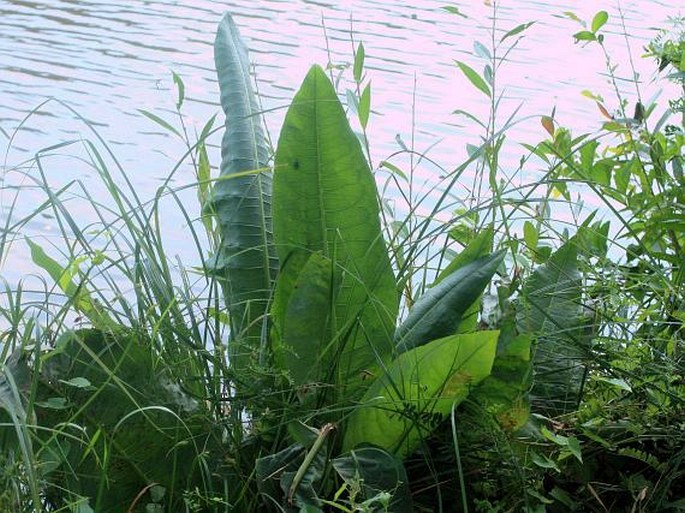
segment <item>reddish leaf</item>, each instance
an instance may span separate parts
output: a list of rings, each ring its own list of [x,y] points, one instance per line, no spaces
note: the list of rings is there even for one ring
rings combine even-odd
[[[597,106],[601,113],[608,119],[613,120],[613,117],[603,105],[598,101],[596,101]]]

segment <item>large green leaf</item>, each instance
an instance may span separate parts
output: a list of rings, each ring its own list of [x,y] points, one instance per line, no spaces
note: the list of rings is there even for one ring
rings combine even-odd
[[[274,357],[279,366],[288,372],[294,384],[299,387],[306,384],[322,382],[330,370],[330,365],[334,356],[328,352],[330,340],[330,319],[334,297],[331,290],[332,282],[332,268],[331,261],[320,253],[311,253],[302,267],[298,266],[301,253],[293,254],[290,260],[284,264],[284,270],[277,284],[274,300],[273,313],[278,322],[273,327],[276,334],[274,342]],[[300,273],[296,276],[288,271],[291,264],[300,267]],[[286,278],[295,278],[294,283],[287,282]]]
[[[359,397],[369,375],[378,373],[379,361],[388,359],[392,351],[392,334],[398,310],[398,296],[394,276],[380,228],[379,211],[375,182],[357,138],[349,126],[344,110],[325,72],[317,65],[310,70],[287,113],[279,140],[275,163],[274,192],[274,237],[280,262],[286,262],[293,252],[319,252],[332,262],[334,288],[337,292],[332,316],[329,321],[332,329],[331,354],[337,354],[335,372],[339,393],[346,397]],[[284,267],[283,273],[301,274],[297,264]]]
[[[575,408],[579,399],[584,373],[583,360],[585,340],[584,333],[585,319],[581,314],[581,277],[577,265],[577,246],[572,241],[558,249],[545,264],[536,269],[526,282],[521,294],[519,314],[517,320],[520,332],[532,334],[537,337],[534,353],[535,382],[531,395],[534,408],[541,412],[552,416],[565,413]]]
[[[221,104],[226,116],[225,131],[222,141],[222,157],[220,178],[214,186],[210,207],[217,217],[222,243],[209,266],[221,281],[229,311],[232,332],[230,350],[231,364],[238,376],[253,363],[258,352],[273,278],[277,271],[277,261],[272,245],[271,211],[272,175],[268,168],[269,153],[262,127],[259,106],[252,87],[247,49],[232,18],[227,13],[219,25],[214,45],[215,61],[221,94]]]
[[[461,252],[459,252],[439,274],[435,280],[433,286],[444,280],[448,276],[460,268],[482,257],[489,255],[492,251],[494,236],[494,231],[490,226],[478,233]]]
[[[458,268],[425,293],[414,305],[404,322],[399,326],[395,334],[396,352],[400,354],[435,339],[447,336],[455,333],[465,313],[480,296],[504,258],[504,250],[490,255],[479,258]]]
[[[279,505],[281,510],[290,513],[296,512],[300,509],[286,503],[286,499],[288,487],[284,485],[283,474],[294,475],[297,469],[304,459],[306,452],[306,448],[299,444],[294,444],[278,452],[262,457],[256,460],[255,465],[255,475],[260,493],[267,499],[264,503],[269,504],[269,502]],[[310,495],[315,497],[316,495],[313,489],[309,489]]]
[[[35,465],[36,460],[32,440],[31,420],[25,408],[25,401],[30,392],[31,384],[30,370],[27,362],[28,358],[21,349],[16,349],[4,363],[0,364],[0,458],[5,464],[5,459],[8,455],[18,453],[23,461],[26,474],[24,483],[28,485],[31,498],[35,501],[40,501],[39,472]],[[8,494],[15,490],[7,490]],[[22,495],[21,491],[16,495]]]
[[[350,415],[343,441],[343,450],[351,450],[364,443],[375,444],[401,457],[408,455],[419,446],[421,442],[450,412],[453,406],[467,397],[471,389],[490,374],[495,356],[499,331],[482,331],[476,333],[449,336],[402,353],[389,366],[385,375],[374,382],[364,395],[361,405]]]
[[[313,430],[302,424],[299,429],[300,437],[305,444],[296,443],[276,453],[257,459],[255,467],[255,471],[259,490],[262,495],[269,499],[270,505],[277,505],[277,511],[284,511],[288,513],[303,512],[321,512],[319,499],[317,495],[316,486],[323,476],[328,462],[327,456],[330,435],[334,430],[334,424],[327,424],[319,430]]]

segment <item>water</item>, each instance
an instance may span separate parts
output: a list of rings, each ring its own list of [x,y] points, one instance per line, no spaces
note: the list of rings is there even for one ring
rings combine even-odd
[[[453,63],[458,58],[481,70],[484,62],[474,55],[473,44],[477,40],[489,47],[490,7],[484,2],[462,2],[460,8],[467,18],[444,11],[445,0],[408,3],[387,0],[334,2],[307,0],[279,0],[219,2],[211,0],[176,1],[172,0],[0,0],[0,128],[13,137],[11,145],[0,132],[6,185],[29,184],[40,172],[35,163],[22,167],[38,150],[67,140],[94,139],[94,134],[67,106],[87,120],[107,142],[141,197],[150,199],[186,150],[182,142],[139,113],[148,110],[179,126],[175,111],[176,89],[171,78],[172,69],[184,79],[187,97],[183,109],[191,134],[219,110],[212,51],[215,28],[225,10],[232,12],[250,48],[271,134],[275,139],[288,103],[310,64],[339,64],[351,63],[353,40],[365,42],[367,75],[372,83],[372,116],[369,128],[374,164],[399,149],[396,136],[420,151],[430,148],[429,156],[450,170],[464,159],[466,142],[477,143],[479,132],[473,124],[451,112],[463,108],[484,119],[488,111],[487,98],[467,82]],[[600,49],[573,44],[571,35],[581,28],[560,13],[571,10],[587,21],[598,7],[592,2],[548,1],[501,1],[497,24],[502,32],[527,21],[536,21],[502,68],[497,82],[506,89],[501,108],[502,121],[522,103],[522,115],[548,115],[555,107],[558,121],[584,131],[598,129],[602,120],[594,103],[579,94],[583,88],[604,96],[610,109],[616,109]],[[677,14],[669,1],[621,1],[621,6],[643,98],[648,99],[655,89],[649,82],[654,63],[640,58],[643,46],[668,15]],[[40,162],[54,189],[78,179],[95,199],[107,197],[81,143],[54,150]],[[632,77],[616,3],[610,2],[606,41],[622,77]],[[170,200],[163,220],[168,229],[169,253],[193,260],[193,251],[182,228],[185,223]],[[12,283],[31,270],[19,240],[1,269],[4,277]],[[31,219],[22,232],[53,241],[58,228],[50,214]],[[537,142],[545,137],[538,117],[520,124],[510,135],[513,141]],[[14,215],[30,211],[46,197],[42,191],[28,189],[22,195]],[[505,152],[504,169],[514,169],[524,151],[514,143]],[[180,167],[171,185],[179,187],[194,181],[189,166]],[[425,163],[417,172],[429,181],[445,170]],[[0,198],[1,216],[8,216],[13,196],[6,188]],[[631,103],[638,99],[634,84],[626,81],[619,82]],[[218,148],[212,146],[210,158],[214,167],[219,163]],[[76,196],[69,203],[78,212],[81,199]],[[50,97],[56,100],[35,108]]]

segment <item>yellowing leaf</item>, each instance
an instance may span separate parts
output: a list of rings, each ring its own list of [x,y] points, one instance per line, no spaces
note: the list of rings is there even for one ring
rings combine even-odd
[[[350,415],[343,442],[343,451],[351,450],[363,443],[374,444],[401,457],[408,455],[420,445],[422,439],[449,414],[453,406],[465,399],[473,388],[490,375],[495,357],[499,331],[482,331],[474,333],[454,335],[437,340],[403,353],[388,366],[386,374],[374,382],[361,400],[361,405]]]

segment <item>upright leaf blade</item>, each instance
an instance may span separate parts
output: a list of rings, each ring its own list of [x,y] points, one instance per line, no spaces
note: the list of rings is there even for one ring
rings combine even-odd
[[[214,186],[211,207],[217,216],[221,243],[211,267],[221,281],[230,315],[232,338],[229,350],[232,367],[239,373],[249,367],[258,352],[272,281],[277,271],[277,262],[272,245],[271,210],[272,176],[268,169],[269,153],[262,127],[257,100],[252,87],[247,49],[232,18],[227,13],[219,25],[214,45],[215,61],[221,94],[221,104],[226,117],[226,129],[222,141],[222,158],[220,179]],[[245,176],[245,171],[256,171]]]
[[[591,24],[591,28],[592,32],[596,32],[605,25],[609,17],[607,11],[599,11],[594,16]]]
[[[335,348],[340,357],[337,361],[337,383],[348,398],[366,385],[365,378],[377,368],[378,359],[388,359],[392,349],[392,333],[398,310],[398,296],[393,273],[380,228],[378,199],[374,180],[357,138],[351,129],[331,83],[322,69],[316,65],[310,70],[287,113],[278,144],[274,182],[274,236],[279,258],[284,263],[294,251],[320,252],[332,262],[337,290],[332,326]],[[298,266],[290,266],[286,272],[299,274]]]
[[[371,84],[369,83],[364,89],[360,98],[358,111],[360,123],[364,130],[367,126],[368,122],[370,113],[371,97]]]
[[[364,68],[365,54],[365,49],[363,43],[360,42],[356,51],[354,60],[353,71],[353,75],[354,79],[357,83],[361,82]]]

